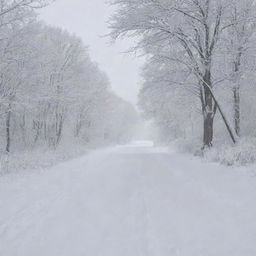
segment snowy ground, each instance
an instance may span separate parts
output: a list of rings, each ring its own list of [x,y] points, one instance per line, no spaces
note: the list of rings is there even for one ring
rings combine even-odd
[[[256,256],[256,175],[248,170],[223,167],[213,164],[202,163],[199,159],[170,152],[163,148],[155,148],[148,142],[139,142],[130,145],[95,152],[89,155],[55,167],[44,172],[21,175],[8,175],[0,178],[0,256],[7,256],[194,256]]]

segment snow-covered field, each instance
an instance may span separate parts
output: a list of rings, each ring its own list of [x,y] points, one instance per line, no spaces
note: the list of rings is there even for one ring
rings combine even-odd
[[[150,142],[138,142],[130,145],[96,151],[87,156],[57,166],[40,173],[36,172],[22,175],[7,175],[0,178],[0,256],[7,256],[256,256],[256,176],[252,170],[229,168],[215,164],[203,163],[199,159],[169,151],[164,148],[154,148]]]

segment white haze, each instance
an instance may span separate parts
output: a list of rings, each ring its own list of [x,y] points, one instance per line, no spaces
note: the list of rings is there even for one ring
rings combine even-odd
[[[140,77],[139,79],[140,67],[144,61],[142,59],[138,58],[133,54],[124,53],[134,44],[131,41],[127,40],[120,41],[114,44],[111,44],[109,38],[103,36],[109,33],[107,22],[114,12],[114,8],[108,5],[105,0],[59,0],[41,11],[41,18],[51,25],[61,27],[82,38],[85,44],[89,46],[91,58],[97,62],[102,70],[106,72],[110,80],[112,87],[116,93],[125,99],[135,104],[137,103],[137,96],[139,89]]]

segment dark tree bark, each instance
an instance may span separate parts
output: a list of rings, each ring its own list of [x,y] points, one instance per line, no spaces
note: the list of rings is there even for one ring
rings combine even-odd
[[[57,118],[56,129],[56,144],[55,146],[56,148],[59,144],[61,140],[63,128],[63,124],[64,120],[62,119],[64,119],[62,114],[59,114],[59,117]]]
[[[206,83],[205,86],[207,86],[212,97],[212,99],[214,103],[214,110],[213,112],[215,116],[216,111],[218,110],[221,116],[226,127],[231,139],[235,145],[236,141],[236,139],[226,117],[222,109],[213,92],[211,88]],[[204,89],[201,89],[201,99],[202,103],[204,99],[203,97],[202,90]],[[212,117],[214,118],[214,116]]]
[[[239,78],[239,74],[241,62],[242,53],[242,49],[241,46],[238,50],[238,54],[235,62],[234,63],[234,70],[235,84],[233,88],[234,109],[234,121],[235,131],[237,136],[240,137],[241,128],[240,127],[240,89]]]
[[[9,153],[10,153],[11,137],[10,131],[11,117],[11,110],[9,109],[6,116],[6,152]]]
[[[213,130],[214,118],[217,110],[215,101],[214,100],[211,89],[212,87],[211,74],[210,69],[206,69],[203,79],[202,86],[201,95],[201,99],[203,114],[204,121],[203,126],[204,130],[203,141],[203,149],[207,147],[209,148],[212,147],[213,143]]]
[[[213,137],[213,123],[214,117],[213,119],[212,114],[208,114],[204,120],[204,131],[203,144],[204,142],[203,148],[208,147],[208,148],[212,147],[213,143],[212,145]]]
[[[236,135],[240,137],[241,128],[240,127],[240,91],[239,87],[235,87],[233,90],[234,106],[234,119],[235,129]]]

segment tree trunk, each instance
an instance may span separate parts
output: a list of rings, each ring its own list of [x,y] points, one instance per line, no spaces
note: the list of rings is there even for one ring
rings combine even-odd
[[[61,140],[63,128],[63,117],[60,113],[59,115],[59,119],[57,125],[56,138],[57,138],[55,147],[57,147],[59,144]]]
[[[233,90],[234,106],[234,121],[235,131],[237,136],[240,137],[240,130],[241,132],[240,125],[240,78],[239,74],[241,62],[242,50],[240,47],[238,50],[238,53],[236,61],[234,63],[234,76],[235,82]]]
[[[213,143],[212,144],[213,138],[213,126],[214,118],[216,111],[216,105],[213,98],[211,91],[211,85],[212,87],[211,78],[211,73],[209,69],[207,69],[204,76],[202,89],[203,89],[201,97],[202,97],[202,104],[204,121],[203,128],[204,128],[203,143],[203,149],[207,147],[209,148],[212,147]]]
[[[10,143],[11,145],[10,131],[11,115],[11,110],[9,109],[7,113],[6,120],[6,152],[9,153],[10,153]]]
[[[209,114],[207,114],[204,119],[204,133],[203,144],[204,144],[203,148],[208,147],[208,148],[212,147],[213,135],[213,121],[214,119],[211,113]]]
[[[232,139],[233,143],[236,144],[236,139],[226,117],[222,109],[213,92],[211,88],[209,87],[208,86],[209,90],[210,94],[211,92],[212,98],[215,104],[214,109],[213,115],[214,114],[215,114],[218,109],[219,111],[219,112],[224,122],[231,139]],[[203,103],[202,88],[201,90],[201,100]]]
[[[76,123],[75,130],[75,137],[79,137],[82,127],[83,122],[82,119],[82,113],[83,112],[79,113]]]
[[[239,87],[235,87],[233,90],[234,104],[234,117],[235,131],[237,136],[240,136],[240,130],[241,132],[240,123],[240,92]]]

